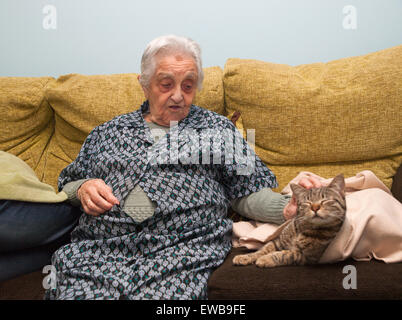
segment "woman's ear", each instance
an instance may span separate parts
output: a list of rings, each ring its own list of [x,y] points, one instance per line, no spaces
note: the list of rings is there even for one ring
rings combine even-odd
[[[146,99],[148,100],[148,95],[149,97],[148,93],[148,89],[145,87],[140,83],[142,89],[144,93]],[[138,81],[140,81],[141,75],[138,75],[137,77]]]

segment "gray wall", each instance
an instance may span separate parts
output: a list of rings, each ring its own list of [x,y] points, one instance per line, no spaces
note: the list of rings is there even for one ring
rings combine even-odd
[[[139,72],[141,54],[148,42],[159,35],[174,33],[190,37],[199,42],[203,50],[204,66],[224,66],[226,60],[231,57],[247,58],[294,65],[316,62],[324,62],[344,57],[359,55],[402,44],[402,0],[198,0],[141,0],[0,0],[0,76],[57,76],[68,73],[99,74]]]

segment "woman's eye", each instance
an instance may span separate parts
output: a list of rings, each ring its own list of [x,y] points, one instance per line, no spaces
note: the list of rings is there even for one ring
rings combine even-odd
[[[164,79],[160,81],[159,84],[162,88],[167,89],[171,88],[172,84],[172,81],[168,79]]]
[[[194,85],[190,83],[186,83],[182,85],[183,90],[188,91],[192,90],[193,86]]]

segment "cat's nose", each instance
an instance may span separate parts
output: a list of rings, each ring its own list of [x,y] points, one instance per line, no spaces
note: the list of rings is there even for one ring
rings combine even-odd
[[[311,205],[311,209],[315,212],[317,212],[320,208],[320,204],[316,203],[314,203]]]

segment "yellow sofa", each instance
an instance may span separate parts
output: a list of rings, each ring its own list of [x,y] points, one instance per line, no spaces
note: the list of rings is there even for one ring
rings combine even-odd
[[[223,70],[219,67],[205,68],[205,82],[194,103],[229,117],[237,110],[242,115],[236,124],[245,129],[255,129],[255,151],[276,175],[279,183],[278,192],[300,171],[310,171],[325,177],[332,177],[341,172],[346,176],[351,176],[362,170],[371,170],[387,185],[402,202],[400,183],[392,182],[402,162],[402,45],[361,56],[341,59],[329,62],[295,66],[240,59],[229,59]],[[57,191],[57,179],[61,170],[75,159],[85,138],[94,127],[120,114],[130,112],[138,108],[145,99],[135,74],[93,75],[68,74],[58,78],[46,77],[29,78],[21,77],[0,77],[0,150],[7,151],[21,158],[33,169],[41,181],[50,185]]]
[[[362,56],[342,59],[325,63],[291,66],[251,60],[229,59],[223,70],[218,67],[205,68],[205,79],[202,91],[198,93],[194,103],[224,115],[230,115],[236,110],[242,114],[237,123],[245,129],[255,129],[255,151],[275,173],[279,182],[278,192],[300,171],[308,170],[328,178],[341,171],[348,177],[364,169],[371,170],[389,187],[402,159],[402,46],[398,46]],[[0,149],[18,156],[33,168],[40,180],[56,188],[58,175],[63,168],[75,159],[85,138],[94,127],[120,114],[130,112],[138,108],[144,99],[136,74],[124,74],[88,76],[76,74],[62,75],[57,79],[46,77],[31,78],[5,77],[0,78]]]

